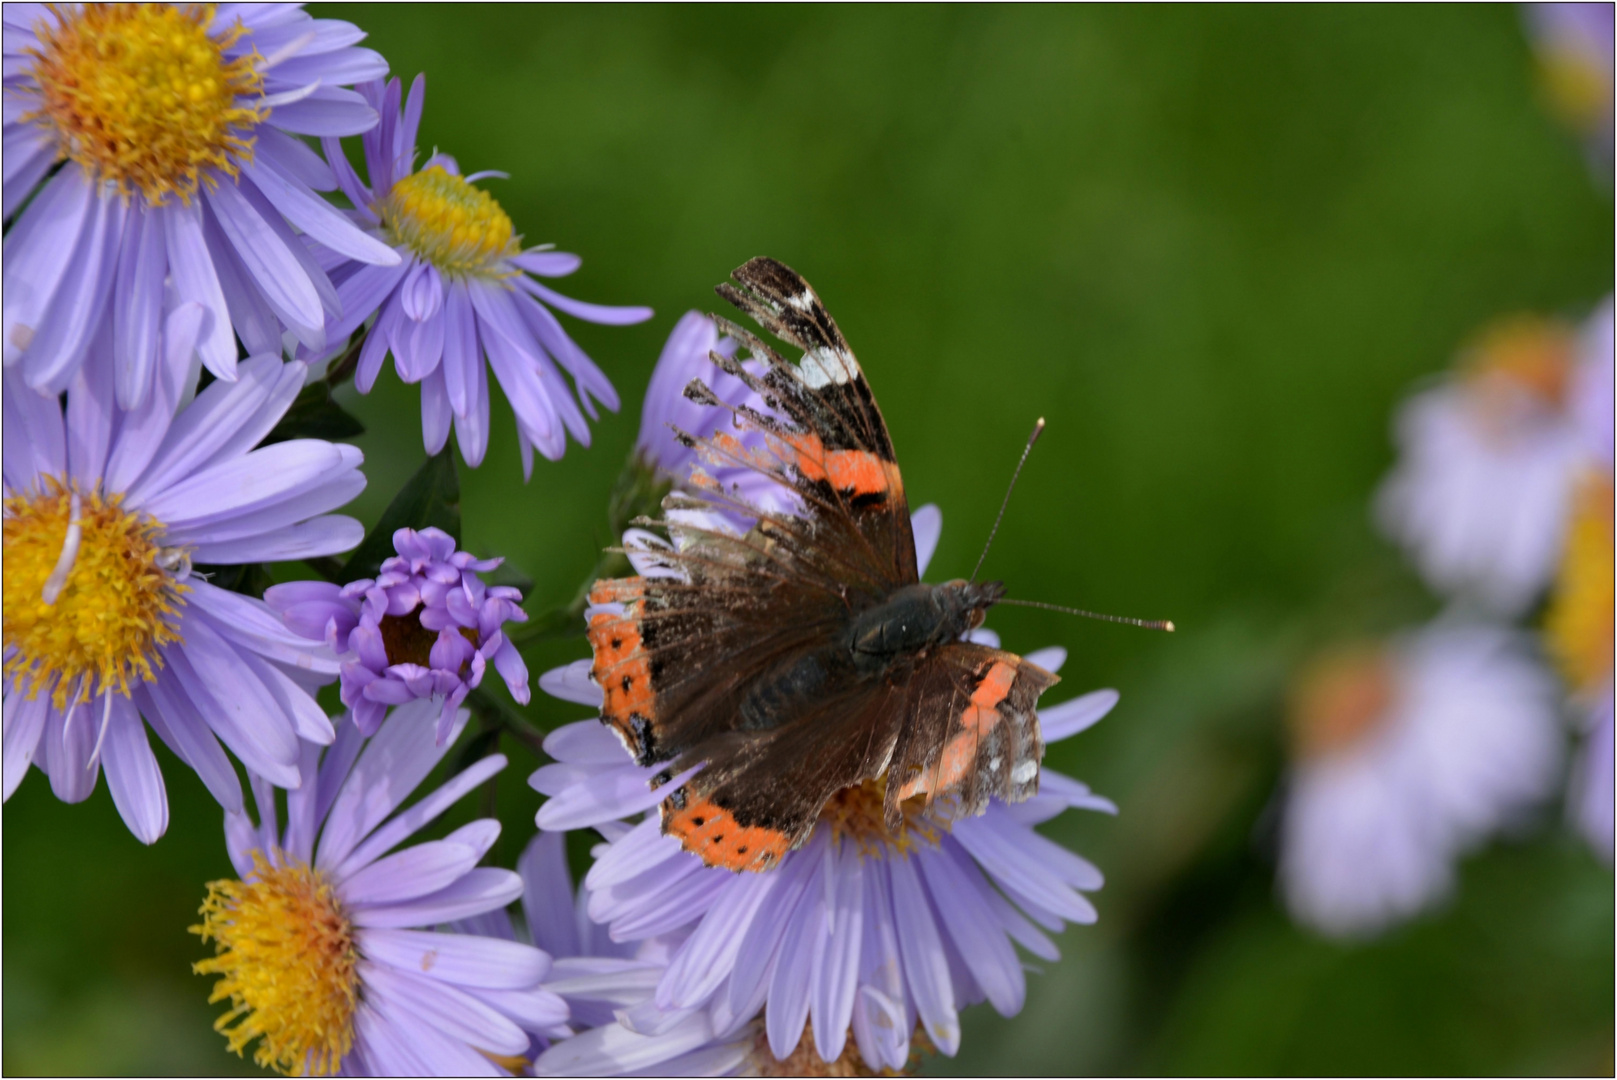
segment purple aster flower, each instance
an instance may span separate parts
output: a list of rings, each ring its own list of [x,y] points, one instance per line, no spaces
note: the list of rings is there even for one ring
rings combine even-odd
[[[305,243],[308,238],[361,262],[390,266],[400,259],[314,192],[336,188],[331,170],[297,135],[353,135],[375,126],[377,114],[347,84],[379,78],[387,69],[379,54],[355,46],[365,35],[348,22],[313,19],[292,5],[5,5],[4,216],[28,203],[4,240],[3,362],[35,390],[65,391],[102,325],[111,324],[117,401],[127,409],[142,405],[154,382],[166,288],[204,311],[197,348],[207,369],[226,382],[236,379],[238,334],[250,355],[281,353],[284,330],[309,349],[324,350],[327,322],[342,313],[337,292]]]
[[[1452,887],[1456,860],[1548,798],[1560,773],[1563,737],[1556,718],[1553,683],[1515,634],[1497,627],[1445,620],[1389,643],[1341,648],[1321,658],[1300,678],[1290,713],[1294,754],[1285,799],[1278,882],[1293,917],[1331,936],[1366,937],[1441,901]]]
[[[535,279],[570,275],[580,264],[580,257],[539,247],[523,250],[510,219],[494,199],[472,183],[495,172],[462,177],[454,157],[435,153],[416,169],[416,139],[424,102],[424,78],[418,75],[402,108],[400,80],[368,83],[360,89],[381,114],[382,122],[362,139],[369,185],[361,183],[334,137],[323,142],[340,187],[354,205],[352,220],[395,250],[402,260],[389,267],[363,261],[342,250],[319,254],[337,286],[344,316],[331,329],[331,341],[339,341],[377,314],[357,363],[356,384],[361,393],[369,392],[389,351],[404,382],[420,383],[424,440],[429,454],[443,449],[453,421],[465,462],[474,467],[482,461],[488,441],[487,361],[515,411],[525,476],[531,475],[533,448],[552,461],[563,456],[567,434],[588,447],[596,402],[615,412],[620,401],[609,381],[565,332],[550,307],[593,323],[620,325],[642,322],[652,314],[646,307],[605,307],[566,298]],[[556,367],[575,380],[576,403]]]
[[[1019,1012],[1025,996],[1024,972],[1015,944],[1046,960],[1060,955],[1044,932],[1097,917],[1084,892],[1101,887],[1101,873],[1087,861],[1038,834],[1033,827],[1073,806],[1115,813],[1115,807],[1077,781],[1044,769],[1039,794],[1020,804],[993,801],[981,816],[951,821],[944,806],[910,810],[896,832],[883,825],[884,780],[861,784],[834,795],[809,841],[765,872],[740,874],[707,866],[662,832],[654,813],[623,831],[622,820],[653,809],[683,777],[653,791],[649,784],[662,767],[638,768],[615,734],[593,720],[561,727],[547,738],[544,749],[560,763],[538,769],[529,782],[549,798],[537,816],[542,830],[598,827],[608,839],[585,880],[589,914],[619,942],[681,936],[650,1000],[620,1015],[620,1023],[643,1035],[660,1035],[706,1010],[716,1039],[733,1038],[764,1009],[763,1037],[775,1060],[813,1051],[823,1062],[836,1062],[849,1048],[849,1031],[865,1068],[903,1068],[918,1021],[933,1046],[952,1056],[959,1047],[959,1008],[986,998],[1003,1016]],[[1066,739],[1101,719],[1117,701],[1116,692],[1104,689],[1040,712],[1044,742]],[[553,696],[599,707],[600,692],[582,661],[543,675],[540,686]],[[941,529],[941,514],[929,506],[915,515],[918,563],[925,570]],[[1054,671],[1066,652],[1055,647],[1029,654],[1028,661]]]
[[[501,628],[508,621],[526,621],[517,588],[485,585],[477,574],[498,568],[503,559],[480,560],[456,548],[454,539],[440,529],[400,529],[393,536],[397,556],[383,562],[378,579],[360,579],[346,585],[309,581],[272,586],[264,598],[294,632],[312,641],[322,641],[342,658],[341,697],[363,734],[375,732],[388,708],[421,698],[440,699],[439,738],[447,738],[457,707],[481,681],[491,661],[519,704],[529,702],[528,673],[520,654]]]
[[[125,412],[114,405],[113,362],[104,332],[62,401],[28,389],[14,370],[4,381],[4,795],[9,798],[33,762],[45,771],[58,798],[74,803],[88,797],[103,765],[114,802],[135,836],[150,844],[167,828],[164,784],[141,722],[143,718],[229,811],[243,806],[239,781],[220,741],[254,772],[281,786],[297,786],[300,739],[329,744],[334,731],[311,691],[336,677],[339,663],[328,649],[292,634],[263,602],[210,585],[190,564],[234,564],[299,559],[347,551],[364,535],[359,521],[330,513],[364,489],[357,448],[304,438],[253,449],[275,426],[303,386],[306,366],[269,356],[244,360],[234,382],[216,381],[181,408],[189,383],[183,364],[165,363],[143,407]],[[178,356],[188,355],[202,312],[186,304],[172,321],[190,328],[169,341]]]
[[[566,1004],[541,985],[552,965],[543,950],[483,935],[434,931],[432,927],[499,911],[521,893],[522,881],[513,871],[478,866],[501,830],[493,818],[474,821],[437,840],[395,850],[467,793],[505,767],[506,758],[495,754],[467,768],[407,809],[394,813],[448,751],[430,732],[431,705],[421,702],[401,707],[368,742],[347,722],[328,751],[305,743],[299,761],[301,784],[286,799],[284,829],[279,823],[273,788],[252,777],[259,823],[240,810],[226,813],[225,832],[230,858],[241,879],[211,883],[196,933],[215,943],[217,956],[194,965],[194,971],[221,976],[209,1001],[229,1000],[231,1008],[215,1025],[238,1054],[256,1038],[255,1062],[294,1075],[500,1075],[525,1065],[532,1032],[552,1032],[567,1021]],[[457,733],[469,714],[462,710],[454,722]]]
[[[747,504],[779,512],[800,512],[795,493],[756,470],[738,466],[713,467],[700,461],[697,450],[682,443],[676,434],[681,432],[706,438],[721,432],[732,436],[748,449],[763,449],[765,441],[761,431],[736,427],[730,407],[744,406],[769,415],[772,411],[741,379],[717,366],[709,357],[713,353],[733,357],[739,343],[726,336],[721,338],[711,317],[692,310],[680,318],[662,350],[647,389],[636,452],[641,462],[677,485],[687,485],[693,470],[700,469]],[[712,516],[724,516],[730,528],[745,532],[751,521],[725,510],[679,510],[671,511],[672,518],[700,525]],[[684,390],[694,380],[703,381],[722,405],[701,403],[685,397]]]
[[[1589,457],[1570,412],[1569,392],[1579,375],[1577,339],[1571,328],[1555,321],[1527,316],[1499,320],[1459,357],[1458,370],[1401,405],[1395,425],[1400,458],[1377,494],[1376,514],[1384,530],[1410,550],[1425,579],[1442,592],[1473,597],[1500,614],[1516,615],[1538,598],[1553,576],[1574,484]]]
[[[1612,183],[1613,141],[1614,17],[1611,3],[1542,3],[1523,5],[1525,20],[1538,60],[1541,81],[1551,106],[1562,120],[1584,137],[1589,161],[1597,176],[1608,184]]]

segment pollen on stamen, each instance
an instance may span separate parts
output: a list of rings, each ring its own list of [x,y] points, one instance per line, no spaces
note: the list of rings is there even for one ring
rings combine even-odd
[[[253,143],[245,131],[265,119],[264,109],[240,102],[263,93],[256,52],[230,61],[224,53],[245,32],[239,23],[215,37],[207,33],[214,17],[214,5],[88,4],[75,11],[60,10],[56,24],[41,20],[31,73],[40,88],[41,106],[23,118],[41,122],[55,133],[60,154],[80,164],[99,179],[114,182],[126,197],[137,190],[154,206],[174,196],[188,203],[212,169],[233,177],[251,156]]]
[[[507,276],[513,272],[502,266],[502,260],[519,252],[518,241],[510,218],[491,195],[437,164],[399,180],[375,208],[393,238],[445,274],[493,277]]]
[[[3,639],[6,649],[5,676],[31,697],[46,691],[58,708],[112,691],[126,695],[132,682],[152,679],[161,663],[158,649],[181,638],[175,626],[187,586],[163,568],[162,526],[148,515],[123,510],[119,496],[105,497],[98,491],[80,495],[51,477],[42,492],[15,495],[4,500],[3,543]],[[75,516],[77,520],[76,551],[72,542]]]
[[[214,1025],[238,1056],[255,1038],[254,1062],[288,1075],[333,1075],[353,1043],[353,1015],[358,999],[357,951],[351,924],[331,884],[322,873],[298,862],[274,863],[254,851],[254,870],[247,880],[212,881],[200,912],[203,922],[189,930],[215,945],[217,956],[192,965],[195,973],[220,975],[208,1001],[229,1001],[231,1008]]]
[[[821,810],[821,820],[831,828],[834,840],[849,838],[863,855],[871,856],[893,851],[907,854],[917,841],[933,846],[939,844],[946,817],[927,813],[924,797],[911,798],[902,804],[902,821],[896,830],[890,830],[885,823],[884,810],[887,786],[886,775],[875,780],[868,780],[842,789],[832,796]]]

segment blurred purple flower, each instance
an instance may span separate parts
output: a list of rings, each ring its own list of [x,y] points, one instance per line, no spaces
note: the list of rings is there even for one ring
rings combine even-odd
[[[1611,3],[1538,3],[1523,5],[1524,18],[1539,62],[1541,80],[1553,108],[1567,124],[1583,135],[1592,169],[1609,187],[1612,182],[1613,144],[1614,10]]]
[[[1377,494],[1375,511],[1384,531],[1407,547],[1428,582],[1444,593],[1475,598],[1499,614],[1517,615],[1540,596],[1552,577],[1560,553],[1572,489],[1590,458],[1570,412],[1570,390],[1581,372],[1576,336],[1559,322],[1518,316],[1495,323],[1459,359],[1458,370],[1401,405],[1394,428],[1400,458]]]
[[[569,275],[581,264],[578,256],[540,247],[523,250],[509,217],[494,199],[471,182],[501,173],[486,172],[463,178],[454,158],[437,152],[416,170],[416,139],[424,104],[425,78],[418,75],[401,110],[401,81],[371,82],[359,88],[383,116],[380,125],[362,138],[369,186],[360,182],[335,138],[324,139],[326,155],[341,188],[354,205],[353,221],[396,250],[402,261],[384,267],[354,260],[349,252],[316,250],[335,282],[344,313],[329,335],[335,344],[377,314],[357,363],[356,386],[369,393],[390,350],[401,380],[420,384],[424,441],[430,454],[443,449],[453,420],[465,462],[480,465],[487,448],[489,415],[485,357],[514,409],[525,476],[531,476],[533,448],[554,461],[564,454],[567,434],[588,447],[596,401],[615,412],[620,402],[610,382],[565,332],[549,307],[598,324],[623,325],[644,321],[653,313],[646,307],[607,307],[568,299],[534,279]],[[578,396],[576,404],[557,370],[557,364],[574,378]]]
[[[398,555],[383,562],[377,579],[360,579],[341,586],[329,582],[307,581],[272,586],[264,595],[267,603],[297,635],[323,643],[342,658],[341,697],[362,734],[375,733],[388,708],[424,697],[441,701],[439,739],[447,739],[458,706],[481,681],[491,661],[519,704],[530,700],[526,664],[501,628],[506,621],[526,621],[517,588],[486,585],[477,574],[498,568],[503,559],[480,560],[456,547],[454,539],[440,529],[398,529],[392,537]]]
[[[429,703],[402,706],[368,742],[347,722],[328,751],[304,743],[299,762],[301,785],[287,796],[284,830],[278,821],[273,789],[252,776],[260,822],[239,811],[225,814],[228,853],[241,880],[212,883],[197,933],[216,942],[217,956],[195,965],[197,972],[222,976],[211,1000],[229,999],[234,1009],[217,1025],[237,1052],[259,1035],[255,1061],[295,1074],[394,1075],[507,1075],[508,1060],[527,1054],[532,1032],[552,1032],[567,1021],[566,1004],[541,985],[552,965],[544,951],[507,940],[431,928],[500,911],[520,894],[523,882],[513,871],[478,866],[501,831],[496,819],[478,819],[438,840],[393,850],[506,765],[504,756],[492,755],[463,770],[405,811],[394,813],[441,759],[452,741],[432,738]],[[469,716],[463,709],[452,723],[457,735]]]
[[[1556,714],[1553,683],[1516,634],[1498,627],[1443,621],[1385,645],[1337,650],[1301,677],[1291,716],[1295,754],[1286,789],[1278,878],[1285,899],[1295,919],[1333,936],[1367,937],[1440,901],[1452,887],[1455,860],[1547,798],[1559,779],[1563,737]]]
[[[155,379],[166,290],[204,310],[197,348],[203,364],[223,381],[236,379],[238,334],[250,354],[280,354],[286,330],[311,351],[326,348],[326,322],[341,313],[337,292],[306,246],[305,237],[367,264],[396,265],[400,258],[315,193],[337,186],[329,167],[296,135],[350,136],[375,126],[376,112],[346,85],[383,76],[387,64],[375,51],[354,47],[365,35],[347,21],[315,20],[291,5],[5,5],[4,216],[26,206],[4,241],[3,359],[30,387],[55,393],[67,389],[100,328],[110,323],[117,400],[125,409],[143,405]],[[182,99],[170,85],[189,85],[193,91]]]
[[[298,784],[299,739],[329,744],[334,731],[311,691],[337,676],[337,660],[326,648],[291,635],[263,602],[212,585],[190,571],[191,563],[248,564],[334,554],[357,545],[364,529],[351,517],[328,514],[364,489],[358,449],[304,438],[253,449],[281,418],[304,384],[305,366],[269,356],[244,360],[234,382],[215,381],[182,408],[190,383],[184,365],[164,364],[142,408],[126,412],[114,406],[113,358],[104,333],[62,401],[28,389],[16,371],[6,371],[4,391],[5,594],[4,793],[8,799],[33,762],[47,773],[57,797],[72,803],[88,798],[104,763],[113,800],[134,835],[149,844],[167,829],[167,803],[162,777],[140,721],[144,719],[229,811],[242,808],[241,785],[219,739],[254,772],[283,787]],[[173,321],[191,329],[170,345],[188,355],[201,312],[187,304]]]
[[[764,1009],[764,1037],[776,1060],[800,1053],[810,1019],[813,1051],[826,1063],[842,1057],[850,1030],[866,1068],[903,1068],[917,1020],[937,1049],[952,1056],[959,1047],[958,1009],[986,997],[1003,1016],[1019,1012],[1025,996],[1024,971],[1013,942],[1049,961],[1060,956],[1055,946],[1034,923],[1056,932],[1068,922],[1093,923],[1097,913],[1082,892],[1101,887],[1101,873],[1087,861],[1039,835],[1033,828],[1071,806],[1115,813],[1115,807],[1075,780],[1044,769],[1039,795],[1019,804],[992,802],[981,816],[950,822],[944,807],[911,813],[896,835],[882,827],[880,782],[847,789],[830,801],[809,841],[767,872],[739,874],[707,866],[662,832],[655,812],[624,832],[622,820],[655,808],[670,789],[649,787],[660,766],[638,768],[616,736],[595,720],[557,728],[544,747],[560,763],[540,768],[529,782],[548,798],[537,820],[546,831],[596,826],[609,840],[585,880],[589,914],[619,942],[676,936],[668,967],[651,998],[619,1013],[621,1024],[643,1036],[661,1036],[705,1011],[717,1040],[733,1039]],[[1040,712],[1045,742],[1067,739],[1105,716],[1118,696],[1104,689]],[[540,686],[555,697],[600,707],[600,689],[590,680],[588,660],[544,674]],[[916,513],[917,559],[924,572],[942,524],[935,507]],[[1054,671],[1066,654],[1056,647],[1031,653],[1028,660]]]

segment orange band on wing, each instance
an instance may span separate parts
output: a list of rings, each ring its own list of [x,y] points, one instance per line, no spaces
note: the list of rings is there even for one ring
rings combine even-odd
[[[789,840],[785,833],[760,826],[742,826],[725,810],[708,798],[687,791],[684,807],[676,809],[670,801],[663,804],[663,832],[678,838],[686,850],[698,855],[707,865],[736,870],[762,871],[776,865],[788,850]]]
[[[785,441],[795,453],[795,464],[802,475],[811,482],[825,481],[837,490],[862,495],[897,492],[902,488],[896,463],[884,461],[869,451],[854,449],[827,451],[818,435],[812,432],[788,435]]]
[[[643,734],[637,730],[636,718],[640,718],[642,728],[655,717],[655,694],[651,684],[649,660],[645,654],[638,619],[633,615],[617,615],[600,611],[591,617],[587,634],[594,656],[591,675],[603,692],[602,719],[618,729],[637,754],[643,752]],[[596,604],[637,600],[643,593],[643,578],[599,580],[592,589],[589,599]]]
[[[644,578],[636,576],[622,579],[600,579],[595,582],[589,594],[589,602],[594,605],[616,602],[627,603],[642,598],[644,591]]]
[[[1000,720],[998,705],[1005,700],[1016,678],[1016,668],[1002,661],[995,661],[988,672],[977,686],[960,718],[960,723],[962,727],[981,736],[987,734]]]

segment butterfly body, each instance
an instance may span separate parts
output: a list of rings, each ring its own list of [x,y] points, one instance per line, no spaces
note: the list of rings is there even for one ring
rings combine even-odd
[[[679,433],[711,466],[755,470],[792,495],[796,512],[766,510],[743,500],[700,469],[690,477],[692,492],[665,499],[665,526],[675,544],[656,552],[657,573],[597,582],[591,594],[592,676],[604,692],[603,716],[643,765],[667,762],[664,779],[699,765],[702,769],[662,801],[662,827],[710,864],[749,870],[767,869],[809,836],[826,802],[841,789],[885,778],[884,818],[898,827],[907,802],[951,801],[954,815],[978,813],[992,795],[1015,801],[1036,792],[1042,745],[1034,705],[1055,676],[1013,654],[962,639],[1005,592],[999,582],[920,583],[907,502],[885,423],[853,354],[807,282],[777,261],[754,258],[717,291],[805,355],[794,365],[746,330],[721,321],[763,367],[712,354],[713,361],[745,381],[763,407],[735,407],[737,434]],[[716,510],[756,522],[744,536],[713,525]],[[712,391],[698,381],[686,388],[687,397],[712,403]]]

